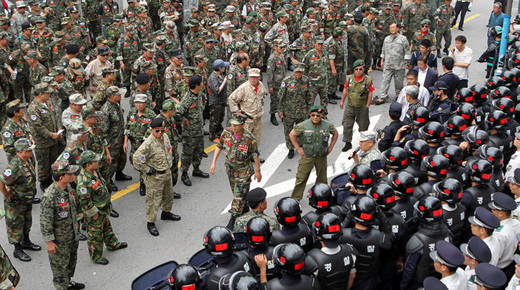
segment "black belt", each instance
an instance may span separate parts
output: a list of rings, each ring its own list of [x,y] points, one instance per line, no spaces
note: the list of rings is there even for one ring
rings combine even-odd
[[[168,171],[166,170],[160,171],[158,170],[155,172],[158,174],[164,174]]]

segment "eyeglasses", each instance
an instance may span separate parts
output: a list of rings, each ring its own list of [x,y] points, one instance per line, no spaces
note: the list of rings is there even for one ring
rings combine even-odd
[[[311,117],[321,117],[322,115],[318,113],[314,114],[311,114]]]
[[[421,27],[429,27],[429,25],[421,25]]]
[[[363,68],[356,68],[353,70],[357,71],[361,71],[365,69]]]
[[[164,133],[165,131],[165,129],[157,129],[153,131],[155,131],[155,133]]]

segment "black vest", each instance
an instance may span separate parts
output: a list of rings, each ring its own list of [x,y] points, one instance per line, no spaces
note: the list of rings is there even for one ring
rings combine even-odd
[[[418,201],[416,198],[412,197],[406,197],[398,200],[396,200],[396,204],[390,211],[401,216],[405,221],[408,232],[415,232],[417,225],[413,218],[413,213],[414,209],[413,208],[414,204]]]
[[[311,230],[307,225],[300,223],[295,230],[288,234],[287,233],[283,234],[281,230],[274,230],[271,239],[271,245],[275,246],[282,243],[293,243],[299,245],[305,252],[309,252],[312,249],[313,245]]]
[[[239,271],[244,271],[248,272],[253,273],[253,263],[250,259],[245,253],[241,252],[233,252],[233,259],[229,262],[225,264],[221,265],[216,264],[211,271],[207,280],[207,290],[219,290],[219,282],[222,277],[228,274],[233,273]]]
[[[318,282],[314,279],[312,279],[308,276],[304,275],[299,275],[294,278],[290,278],[290,282],[285,282],[286,280],[282,278],[277,278],[270,280],[267,284],[267,288],[270,290],[297,290],[310,289],[308,290],[317,289],[321,289]]]
[[[463,195],[462,204],[466,207],[468,214],[472,215],[477,207],[481,206],[487,208],[488,208],[488,203],[491,202],[491,194],[495,192],[494,188],[488,184],[480,184],[469,188],[465,190]]]
[[[370,229],[367,238],[361,238],[352,233],[352,228],[347,228],[343,230],[343,235],[340,239],[340,243],[346,243],[352,246],[358,253],[356,263],[356,278],[364,279],[376,276],[379,272],[380,264],[380,254],[381,232],[376,230]]]
[[[453,236],[453,244],[459,247],[462,242],[462,233],[466,216],[466,208],[460,204],[456,204],[456,210],[450,211],[443,209],[443,222],[448,228],[451,232]]]
[[[441,144],[444,146],[450,145],[454,145],[458,146],[465,140],[461,137],[459,138],[453,139],[449,138],[445,139]]]
[[[434,184],[440,181],[434,180],[430,180],[426,182],[419,185],[415,187],[413,193],[413,197],[414,197],[419,200],[427,197],[430,196],[433,190],[433,184]]]
[[[451,178],[453,178],[459,181],[460,181],[464,188],[471,186],[469,178],[466,172],[463,167],[459,166],[457,166],[457,167],[449,169],[447,174],[446,179]]]
[[[409,173],[413,176],[415,177],[417,186],[418,185],[424,183],[428,181],[428,176],[426,172],[421,170],[421,165],[420,167],[421,162],[413,162],[415,163],[411,163],[408,167],[404,169],[404,171]]]
[[[307,258],[313,260],[317,267],[318,273],[317,278],[322,288],[330,290],[335,290],[346,289],[348,285],[350,272],[353,265],[352,247],[345,245],[340,245],[340,251],[333,255],[329,255],[320,250],[315,248],[308,253]],[[306,267],[310,264],[306,262]]]

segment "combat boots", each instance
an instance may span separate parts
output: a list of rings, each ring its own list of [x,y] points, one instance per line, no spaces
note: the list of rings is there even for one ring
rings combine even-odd
[[[278,126],[279,124],[276,118],[275,114],[271,114],[270,121],[274,126]]]
[[[15,246],[14,254],[13,254],[15,258],[17,258],[22,261],[26,262],[31,261],[31,257],[24,252],[20,243],[16,243]]]
[[[120,172],[116,172],[115,179],[117,181],[125,181],[132,180],[132,177],[123,173],[121,170]]]
[[[187,172],[183,172],[181,176],[181,181],[182,181],[184,185],[188,186],[192,186],[192,183],[189,177]]]
[[[233,231],[234,225],[236,219],[236,215],[235,217],[233,214],[228,222],[227,226],[226,226],[229,230]]]
[[[29,235],[25,235],[23,240],[20,243],[20,245],[22,249],[26,249],[34,251],[40,251],[41,249],[41,247],[40,246],[35,244],[30,240]]]
[[[141,181],[140,184],[140,194],[141,196],[145,196],[146,194],[146,187],[144,183],[144,182]]]

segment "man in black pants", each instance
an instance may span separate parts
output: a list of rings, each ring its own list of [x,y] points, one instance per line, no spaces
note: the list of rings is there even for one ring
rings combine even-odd
[[[458,0],[455,6],[455,18],[452,23],[452,27],[455,26],[460,12],[461,16],[461,17],[458,28],[460,31],[464,31],[463,27],[464,23],[465,16],[469,6],[470,2],[470,0]]]

